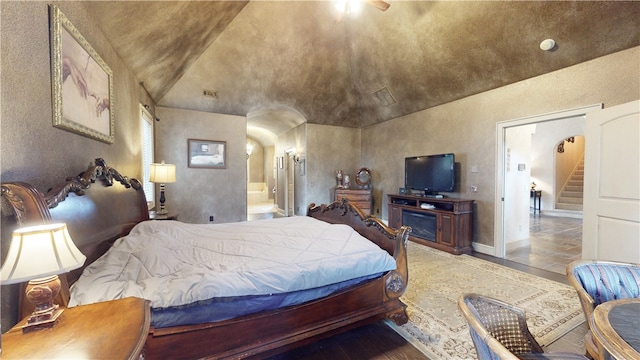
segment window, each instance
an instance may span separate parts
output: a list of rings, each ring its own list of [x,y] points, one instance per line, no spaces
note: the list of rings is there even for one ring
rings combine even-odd
[[[142,133],[142,177],[141,181],[147,201],[149,209],[152,209],[155,205],[155,184],[149,181],[150,173],[150,166],[153,161],[154,155],[153,119],[150,113],[141,105],[140,108],[140,113]]]

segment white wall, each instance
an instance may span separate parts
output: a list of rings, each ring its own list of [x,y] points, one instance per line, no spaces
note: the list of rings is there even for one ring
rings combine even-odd
[[[506,129],[506,141],[505,142],[507,155],[506,161],[505,182],[505,202],[504,209],[506,216],[504,229],[506,249],[508,250],[514,248],[528,245],[530,216],[529,203],[530,202],[531,144],[532,135],[536,129],[536,125],[525,125]]]
[[[532,143],[531,176],[537,185],[536,189],[542,191],[542,196],[541,207],[543,211],[555,210],[555,199],[559,190],[556,186],[556,153],[557,145],[565,138],[576,135],[584,135],[584,131],[585,121],[584,117],[575,117],[573,118],[539,123],[535,133],[532,137]]]
[[[156,113],[160,120],[156,123],[155,134],[156,140],[155,159],[176,164],[176,183],[166,184],[167,210],[179,212],[179,221],[191,223],[209,223],[209,216],[214,216],[214,223],[236,222],[246,220],[247,210],[247,200],[246,117],[227,115],[169,108],[158,107]],[[196,139],[226,141],[226,169],[188,168],[188,139]]]

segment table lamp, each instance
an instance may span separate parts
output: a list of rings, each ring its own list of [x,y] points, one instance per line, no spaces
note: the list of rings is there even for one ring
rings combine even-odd
[[[165,207],[165,183],[172,183],[176,181],[175,164],[165,164],[164,159],[160,164],[156,163],[151,163],[150,173],[150,177],[149,181],[155,183],[160,183],[160,209],[156,213],[160,215],[168,214],[168,212]]]
[[[66,273],[82,266],[86,259],[73,242],[64,223],[46,224],[21,228],[14,231],[6,259],[0,271],[0,281],[3,285],[27,282],[25,297],[36,307],[23,328],[23,332],[54,326],[63,309],[53,302],[62,287],[58,274]]]

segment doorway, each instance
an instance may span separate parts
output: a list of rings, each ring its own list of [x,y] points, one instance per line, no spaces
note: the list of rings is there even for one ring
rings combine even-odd
[[[532,240],[537,235],[543,234],[547,231],[552,232],[554,227],[562,229],[577,229],[575,234],[562,234],[581,238],[581,224],[567,226],[559,223],[563,217],[553,218],[558,215],[555,208],[555,197],[558,190],[555,184],[555,159],[553,151],[558,140],[578,134],[584,134],[585,113],[602,108],[600,104],[582,108],[502,122],[497,124],[496,185],[495,230],[494,256],[507,259],[507,252],[517,248],[530,249]],[[549,167],[542,175],[537,173],[536,190],[540,191],[541,199],[541,211],[532,210],[531,188],[532,184],[532,168]],[[541,147],[548,149],[532,155],[532,147]],[[537,132],[537,144],[533,144],[532,140]],[[562,265],[558,265],[553,271],[559,272]]]
[[[272,218],[277,209],[275,205],[274,194],[275,181],[274,156],[274,146],[264,146],[261,142],[261,140],[247,136],[246,154],[247,164],[246,172],[247,174],[247,219],[248,221],[266,218]]]

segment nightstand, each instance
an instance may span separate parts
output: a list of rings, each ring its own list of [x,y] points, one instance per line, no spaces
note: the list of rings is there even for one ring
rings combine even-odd
[[[159,215],[154,211],[150,211],[149,214],[149,219],[152,220],[178,220],[178,213],[169,212],[168,214]]]
[[[21,327],[27,320],[23,320],[2,336],[2,359],[63,359],[76,358],[95,359],[108,357],[115,359],[138,359],[143,350],[150,326],[150,308],[149,301],[139,298],[129,297],[129,298],[79,306],[66,309],[62,313],[56,326],[52,328],[33,331],[23,334]]]

